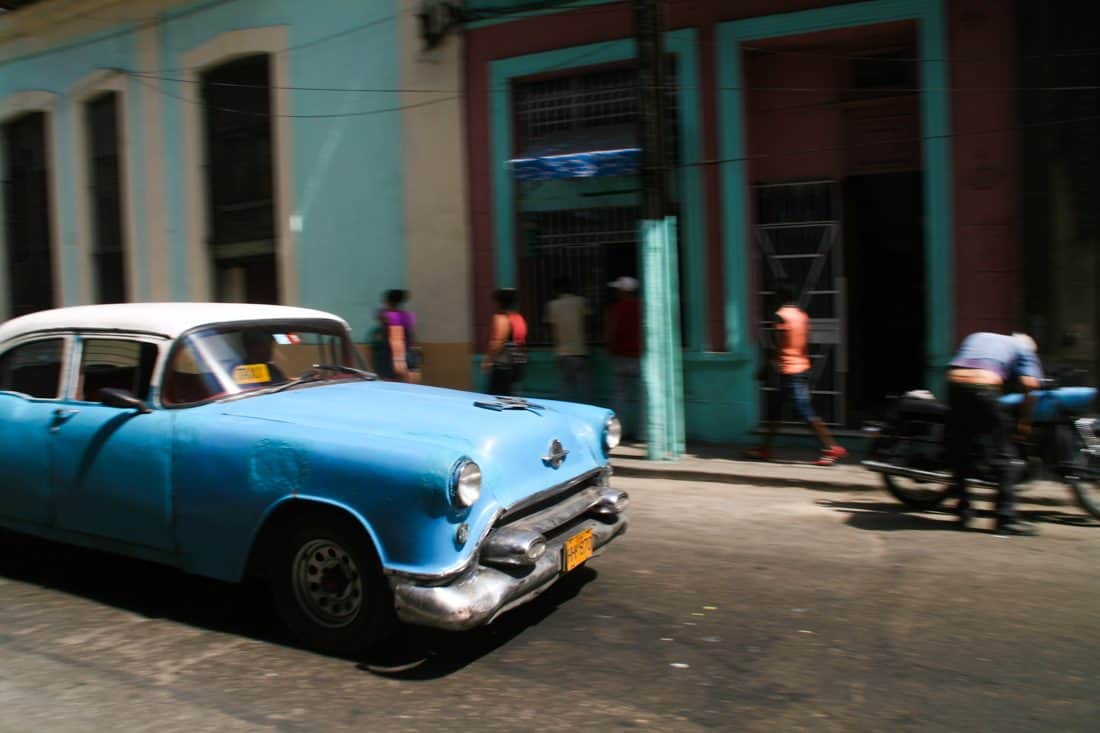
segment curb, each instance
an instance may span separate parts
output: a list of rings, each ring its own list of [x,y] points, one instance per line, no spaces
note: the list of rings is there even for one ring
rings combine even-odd
[[[881,485],[876,477],[865,471],[836,470],[836,467],[826,467],[796,466],[801,475],[793,475],[788,471],[781,470],[770,474],[764,474],[753,471],[713,470],[695,466],[679,467],[665,463],[643,461],[634,459],[613,459],[612,464],[615,475],[628,478],[661,479],[733,485],[758,485],[784,487],[796,486],[821,490],[881,490]],[[835,472],[833,476],[812,477],[805,475],[804,471],[818,471]]]

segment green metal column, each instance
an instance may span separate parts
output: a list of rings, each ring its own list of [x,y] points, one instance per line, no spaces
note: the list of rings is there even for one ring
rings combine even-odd
[[[653,460],[675,460],[684,452],[684,430],[678,272],[675,217],[669,217],[666,190],[669,171],[666,143],[664,100],[663,4],[661,0],[633,0],[639,67],[639,111],[642,146],[642,219],[639,225],[641,256],[644,337],[642,368],[645,411],[644,416],[649,458]]]
[[[644,220],[640,222],[639,238],[642,248],[642,282],[644,337],[644,353],[642,361],[643,386],[646,397],[646,429],[648,458],[652,460],[675,460],[684,453],[685,444],[677,250],[676,217],[667,217],[661,220]]]

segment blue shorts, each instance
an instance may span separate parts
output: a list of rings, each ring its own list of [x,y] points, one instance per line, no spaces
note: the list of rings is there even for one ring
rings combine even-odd
[[[807,422],[817,419],[811,404],[809,385],[808,383],[809,371],[790,375],[780,375],[779,390],[775,393],[772,420],[781,420],[784,405],[790,403],[793,407],[795,414],[799,419]]]

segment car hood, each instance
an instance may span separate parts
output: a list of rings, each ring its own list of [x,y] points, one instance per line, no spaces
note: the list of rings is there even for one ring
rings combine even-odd
[[[425,386],[375,381],[319,384],[220,403],[221,412],[232,416],[291,423],[311,429],[313,439],[323,439],[323,430],[421,442],[443,461],[468,456],[482,465],[485,487],[504,508],[551,486],[565,482],[606,463],[602,448],[602,411],[591,407],[592,419],[583,419],[560,409],[555,403],[530,399],[531,409],[495,409],[504,406],[498,398],[487,395]],[[569,454],[558,467],[544,460],[556,439]],[[478,401],[492,407],[477,406]]]

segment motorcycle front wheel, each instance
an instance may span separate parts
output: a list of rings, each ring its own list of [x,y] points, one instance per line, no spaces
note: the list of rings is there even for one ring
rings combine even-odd
[[[950,492],[949,482],[925,481],[898,475],[883,473],[882,478],[886,490],[909,510],[920,511],[932,509],[940,505]],[[911,439],[897,436],[891,429],[872,442],[870,456],[873,460],[898,466],[921,465],[914,459],[920,455],[916,445]],[[936,433],[927,442],[933,443],[942,442],[942,435]]]
[[[932,482],[921,482],[910,478],[883,474],[884,485],[888,492],[911,510],[920,511],[932,509],[940,505],[950,493],[950,486]]]
[[[1064,472],[1063,477],[1082,509],[1094,517],[1100,519],[1100,459],[1090,449],[1084,437],[1075,430],[1072,440],[1072,456],[1068,469]]]

